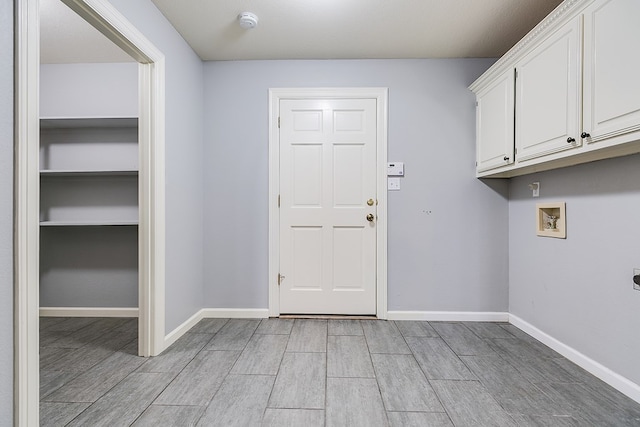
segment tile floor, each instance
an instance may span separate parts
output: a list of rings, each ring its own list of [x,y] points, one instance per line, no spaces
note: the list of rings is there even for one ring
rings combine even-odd
[[[41,425],[48,426],[368,426],[640,426],[640,406],[510,324],[378,321],[374,320],[204,319],[160,356],[148,359],[136,357],[136,320],[111,318],[42,318],[40,359]]]

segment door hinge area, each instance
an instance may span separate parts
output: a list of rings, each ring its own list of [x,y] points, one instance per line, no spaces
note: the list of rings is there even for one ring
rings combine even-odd
[[[280,117],[278,117],[277,124],[278,128],[280,128]]]
[[[285,276],[279,273],[278,274],[278,286],[280,286],[282,281],[284,280]]]
[[[280,199],[281,201],[280,196],[279,194],[277,198],[277,204],[279,208],[280,206]]]

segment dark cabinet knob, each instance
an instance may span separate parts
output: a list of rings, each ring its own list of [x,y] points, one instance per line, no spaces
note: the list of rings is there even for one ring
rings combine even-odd
[[[640,285],[640,275],[635,275],[633,278],[633,282],[637,285]]]
[[[571,137],[568,137],[567,139],[567,143],[571,143],[575,142],[575,139]]]
[[[581,137],[582,139],[590,137],[590,134],[586,132],[582,132],[581,135]]]
[[[502,159],[505,161],[508,161],[509,159],[510,158],[506,156]]]

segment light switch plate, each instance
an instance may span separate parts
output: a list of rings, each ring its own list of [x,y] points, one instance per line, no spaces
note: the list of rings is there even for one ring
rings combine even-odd
[[[388,190],[391,191],[396,191],[400,190],[400,178],[388,178]]]

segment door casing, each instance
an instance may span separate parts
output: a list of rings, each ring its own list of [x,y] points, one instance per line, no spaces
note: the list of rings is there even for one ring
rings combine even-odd
[[[24,0],[15,2],[15,84],[14,227],[14,425],[39,426],[39,180],[39,20],[39,0]],[[165,200],[164,169],[165,59],[163,54],[152,44],[106,0],[61,0],[85,20],[139,62],[139,354],[143,356],[158,355],[164,348],[164,316]]]
[[[268,279],[269,289],[269,317],[276,317],[280,315],[278,278],[280,261],[280,244],[279,209],[278,202],[280,175],[279,163],[280,159],[278,119],[280,115],[280,100],[285,99],[375,99],[377,107],[376,114],[377,122],[376,185],[377,199],[376,252],[376,316],[380,319],[387,319],[387,172],[388,88],[378,88],[365,87],[361,88],[273,88],[269,90],[269,275]]]

